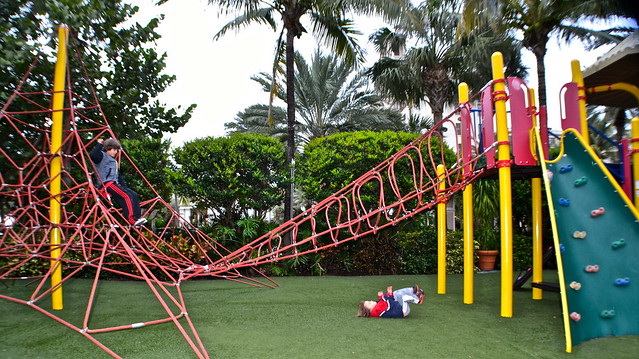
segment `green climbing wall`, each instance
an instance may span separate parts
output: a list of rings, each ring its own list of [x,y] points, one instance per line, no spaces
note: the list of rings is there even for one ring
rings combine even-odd
[[[558,245],[562,260],[572,340],[575,345],[583,341],[598,337],[639,334],[639,220],[629,207],[628,203],[611,182],[608,175],[586,149],[573,132],[565,132],[564,137],[564,153],[559,161],[548,165],[548,171],[552,172],[550,183],[557,226]]]

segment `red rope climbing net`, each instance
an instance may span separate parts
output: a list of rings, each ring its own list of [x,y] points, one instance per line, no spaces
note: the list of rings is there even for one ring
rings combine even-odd
[[[131,227],[123,216],[100,192],[92,179],[94,168],[88,154],[98,137],[116,138],[102,112],[85,69],[79,72],[83,78],[74,82],[67,80],[64,114],[65,122],[61,153],[62,164],[60,200],[62,213],[58,224],[48,219],[52,200],[50,163],[58,149],[50,149],[51,91],[22,91],[36,62],[35,61],[1,111],[2,145],[0,149],[0,204],[13,207],[10,214],[13,218],[2,230],[0,241],[0,281],[4,284],[25,279],[32,289],[27,297],[17,297],[0,293],[0,298],[27,305],[86,337],[112,356],[119,357],[114,351],[96,339],[95,334],[162,323],[172,322],[198,357],[207,358],[207,353],[188,314],[180,284],[190,278],[203,276],[228,279],[254,286],[274,287],[276,283],[255,268],[259,265],[316,252],[362,237],[398,223],[447,200],[479,175],[476,164],[482,154],[475,150],[472,158],[463,160],[459,153],[452,163],[446,161],[444,140],[440,132],[431,130],[347,186],[286,223],[239,249],[232,252],[193,226],[153,190],[155,197],[142,202],[144,217],[160,212],[168,216],[165,226],[159,228]],[[144,281],[164,310],[165,316],[137,323],[103,327],[91,320],[92,306],[98,296],[97,286],[105,272],[126,278]],[[83,272],[94,273],[85,313],[81,318],[68,321],[47,308],[53,289],[50,284],[53,269],[57,264],[63,267],[62,287]],[[455,131],[458,117],[469,108],[464,104],[436,126]],[[131,165],[149,188],[153,188],[124,151],[119,161]],[[396,173],[412,173],[410,186],[400,185]],[[42,267],[42,275],[24,278],[24,268]],[[60,229],[62,243],[58,246],[50,244],[51,231]],[[437,164],[445,165],[445,174],[439,178],[434,174]],[[363,195],[377,199],[374,206],[363,203]],[[181,228],[181,241],[175,241],[175,228]],[[72,88],[71,83],[86,85],[81,90]],[[59,257],[52,255],[55,248],[62,250]],[[189,243],[188,254],[183,247],[183,243]],[[437,190],[443,181],[446,190]],[[77,63],[82,63],[76,50]],[[473,169],[463,173],[462,167]],[[312,233],[306,238],[300,233]],[[454,132],[451,138],[459,139]]]

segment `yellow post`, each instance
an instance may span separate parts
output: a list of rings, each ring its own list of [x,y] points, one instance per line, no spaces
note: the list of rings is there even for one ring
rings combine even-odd
[[[534,178],[531,180],[532,184],[532,233],[533,261],[532,282],[543,282],[543,260],[542,237],[542,194],[541,190],[542,186],[542,178]],[[541,288],[533,288],[532,293],[532,300],[541,300],[543,296]]]
[[[634,203],[635,207],[639,208],[639,117],[636,117],[631,120],[632,146],[632,154],[633,176],[634,186],[633,190],[634,196]]]
[[[61,205],[60,201],[62,160],[61,156],[64,98],[67,52],[67,47],[68,29],[65,25],[61,25],[58,30],[58,47],[57,60],[55,68],[52,108],[51,145],[50,151],[53,155],[50,166],[51,174],[51,183],[50,188],[52,196],[50,200],[50,218],[52,229],[50,233],[50,243],[52,247],[51,257],[52,275],[51,273],[52,297],[52,310],[63,310],[63,299],[61,282],[62,278],[62,269],[59,261],[61,250],[59,246],[61,243],[61,232],[57,224],[59,224],[61,219]]]
[[[571,63],[572,78],[572,82],[577,83],[578,87],[578,91],[580,114],[580,120],[581,128],[577,129],[582,136],[587,145],[590,145],[589,138],[589,131],[587,123],[586,100],[586,94],[584,82],[582,73],[580,68],[580,64],[578,60],[572,60]]]
[[[463,304],[473,304],[474,300],[474,266],[473,215],[472,192],[472,183],[468,183],[463,191],[463,227],[464,249],[464,287]],[[458,87],[459,104],[463,104],[468,102],[468,85],[462,82]],[[469,165],[464,164],[463,170],[464,176],[470,172]],[[462,146],[470,146],[470,143],[466,143],[462,141]]]
[[[495,82],[493,86],[497,129],[498,151],[498,167],[500,198],[501,258],[501,317],[512,317],[512,303],[513,293],[512,284],[513,280],[512,249],[512,205],[511,182],[511,172],[510,168],[511,164],[506,105],[505,78],[503,70],[503,56],[499,51],[492,54],[492,65],[493,79]]]
[[[437,204],[437,221],[438,243],[438,294],[446,294],[446,202],[444,201]],[[438,187],[440,192],[437,195],[439,199],[446,187],[445,180],[445,167],[441,164],[437,166],[437,171],[438,179],[441,181]]]
[[[532,248],[533,252],[532,275],[532,282],[543,282],[543,259],[542,226],[542,178],[534,178],[531,180],[532,190]],[[541,300],[543,296],[543,291],[537,287],[532,289],[532,300]],[[534,89],[529,89],[530,106],[536,108],[535,97]],[[538,126],[537,117],[534,113],[532,114],[533,126],[532,131]],[[538,161],[544,160],[537,157],[537,151],[531,148],[532,152],[536,156]],[[531,143],[537,143],[535,140]]]

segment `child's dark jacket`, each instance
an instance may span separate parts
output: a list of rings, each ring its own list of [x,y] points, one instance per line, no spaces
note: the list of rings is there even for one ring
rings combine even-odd
[[[395,318],[403,318],[404,316],[401,305],[395,300],[392,294],[384,294],[377,303],[377,304],[371,311],[370,317]]]

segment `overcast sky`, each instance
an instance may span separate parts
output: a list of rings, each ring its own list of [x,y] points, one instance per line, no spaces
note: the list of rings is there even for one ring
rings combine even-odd
[[[171,87],[161,95],[160,100],[172,107],[180,106],[184,108],[195,102],[198,106],[189,122],[176,133],[169,136],[174,146],[179,146],[186,142],[200,137],[225,135],[224,123],[233,120],[238,112],[255,103],[268,103],[268,94],[262,92],[259,85],[249,78],[260,72],[270,72],[273,60],[275,42],[277,34],[265,25],[252,25],[237,33],[228,32],[221,40],[213,41],[213,35],[234,17],[219,18],[217,8],[207,4],[206,0],[172,0],[161,6],[154,6],[154,0],[130,0],[142,10],[133,20],[145,25],[149,19],[163,13],[165,17],[157,31],[163,36],[157,43],[157,51],[167,53],[167,74],[176,75],[177,79]],[[550,127],[558,128],[558,94],[562,85],[571,81],[570,59],[579,59],[582,69],[593,63],[605,50],[588,53],[578,44],[559,47],[554,39],[549,43],[546,60],[548,100]],[[296,39],[296,49],[308,57],[317,46],[312,34],[304,34],[300,39]],[[364,46],[370,33],[385,24],[368,21],[355,24],[362,33],[360,44]],[[525,50],[525,60],[530,69],[530,75],[527,81],[530,87],[537,89],[534,55]],[[371,48],[368,55],[368,61],[371,65],[378,55]]]

